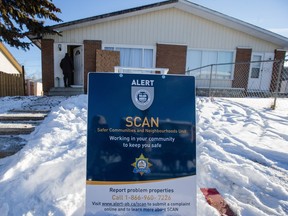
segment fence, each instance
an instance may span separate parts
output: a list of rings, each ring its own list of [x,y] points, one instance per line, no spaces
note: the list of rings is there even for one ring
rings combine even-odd
[[[0,73],[0,97],[11,96],[23,96],[24,94],[24,87],[23,74],[9,74],[1,72]]]
[[[185,71],[187,75],[195,76],[196,80],[196,92],[197,96],[222,97],[244,97],[273,98],[274,101],[271,107],[275,107],[277,98],[282,97],[288,97],[288,67],[283,67],[287,64],[287,60],[269,60],[265,61],[256,61],[237,63],[233,63],[213,64]]]

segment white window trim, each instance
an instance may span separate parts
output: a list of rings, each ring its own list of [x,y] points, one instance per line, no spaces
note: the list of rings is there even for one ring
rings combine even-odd
[[[153,64],[152,67],[155,67],[156,65],[156,46],[139,45],[123,44],[102,44],[102,50],[104,50],[106,46],[107,47],[113,47],[115,51],[115,48],[131,48],[142,49],[142,59],[144,56],[144,49],[151,49],[153,50],[152,63]],[[143,63],[143,58],[142,61]]]

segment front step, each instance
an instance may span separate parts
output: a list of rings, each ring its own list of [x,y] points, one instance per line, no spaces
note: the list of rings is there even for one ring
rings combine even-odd
[[[28,112],[26,113],[10,113],[0,114],[0,121],[10,122],[21,121],[37,121],[42,120],[48,115],[45,113],[34,113]]]
[[[66,97],[46,97],[41,97],[33,98],[29,101],[25,102],[21,105],[21,109],[14,109],[5,114],[0,114],[0,158],[1,158],[13,155],[22,149],[27,143],[27,141],[21,137],[24,134],[29,134],[34,131],[35,127],[41,123],[51,110],[54,107],[60,104]]]
[[[9,113],[30,113],[34,114],[37,113],[47,114],[51,111],[49,110],[26,110],[20,109],[22,110],[15,109],[11,109],[13,110],[9,110]]]
[[[0,136],[0,158],[4,158],[5,157],[10,156],[16,153],[24,147],[27,142],[26,140],[18,136]]]
[[[82,87],[78,87],[74,88],[70,87],[55,87],[51,89],[50,90],[48,94],[48,96],[73,96],[77,95],[84,94],[84,88]]]
[[[0,135],[12,135],[25,134],[29,134],[34,131],[35,127],[35,124],[31,123],[0,123]]]

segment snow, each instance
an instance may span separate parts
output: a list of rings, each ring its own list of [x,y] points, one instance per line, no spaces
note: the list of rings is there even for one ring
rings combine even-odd
[[[238,99],[226,98],[197,98],[197,169],[198,187],[216,188],[226,200],[237,215],[246,216],[268,216],[272,215],[281,216],[288,215],[288,137],[287,133],[288,121],[288,99],[279,99],[279,106],[274,110],[270,109],[271,99],[242,98]],[[35,131],[25,137],[27,144],[21,151],[14,155],[0,160],[0,211],[3,216],[18,215],[31,216],[46,215],[53,216],[74,215],[84,215],[85,194],[87,107],[87,95],[81,95],[68,98],[46,98],[47,104],[52,110],[41,124],[36,127]],[[5,97],[0,99],[0,113],[5,113],[10,109],[29,108],[31,103],[37,99],[31,97]],[[198,216],[218,216],[217,210],[208,205],[199,189],[197,196]],[[40,104],[38,109],[43,109]],[[57,105],[61,99],[61,104]]]
[[[30,96],[29,97],[23,96],[17,96],[15,97],[4,97],[0,98],[1,105],[0,108],[0,114],[5,113],[10,110],[20,110],[18,109],[29,111],[29,110],[48,111],[53,107],[57,105],[62,101],[66,99],[66,97],[62,96],[49,97],[43,96],[44,97]]]

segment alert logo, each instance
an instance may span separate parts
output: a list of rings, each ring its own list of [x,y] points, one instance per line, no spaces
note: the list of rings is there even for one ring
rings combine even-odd
[[[131,98],[133,102],[133,103],[139,110],[143,111],[149,108],[152,104],[154,100],[154,88],[152,80],[145,80],[137,81],[139,80],[134,80],[132,81],[131,92]]]

